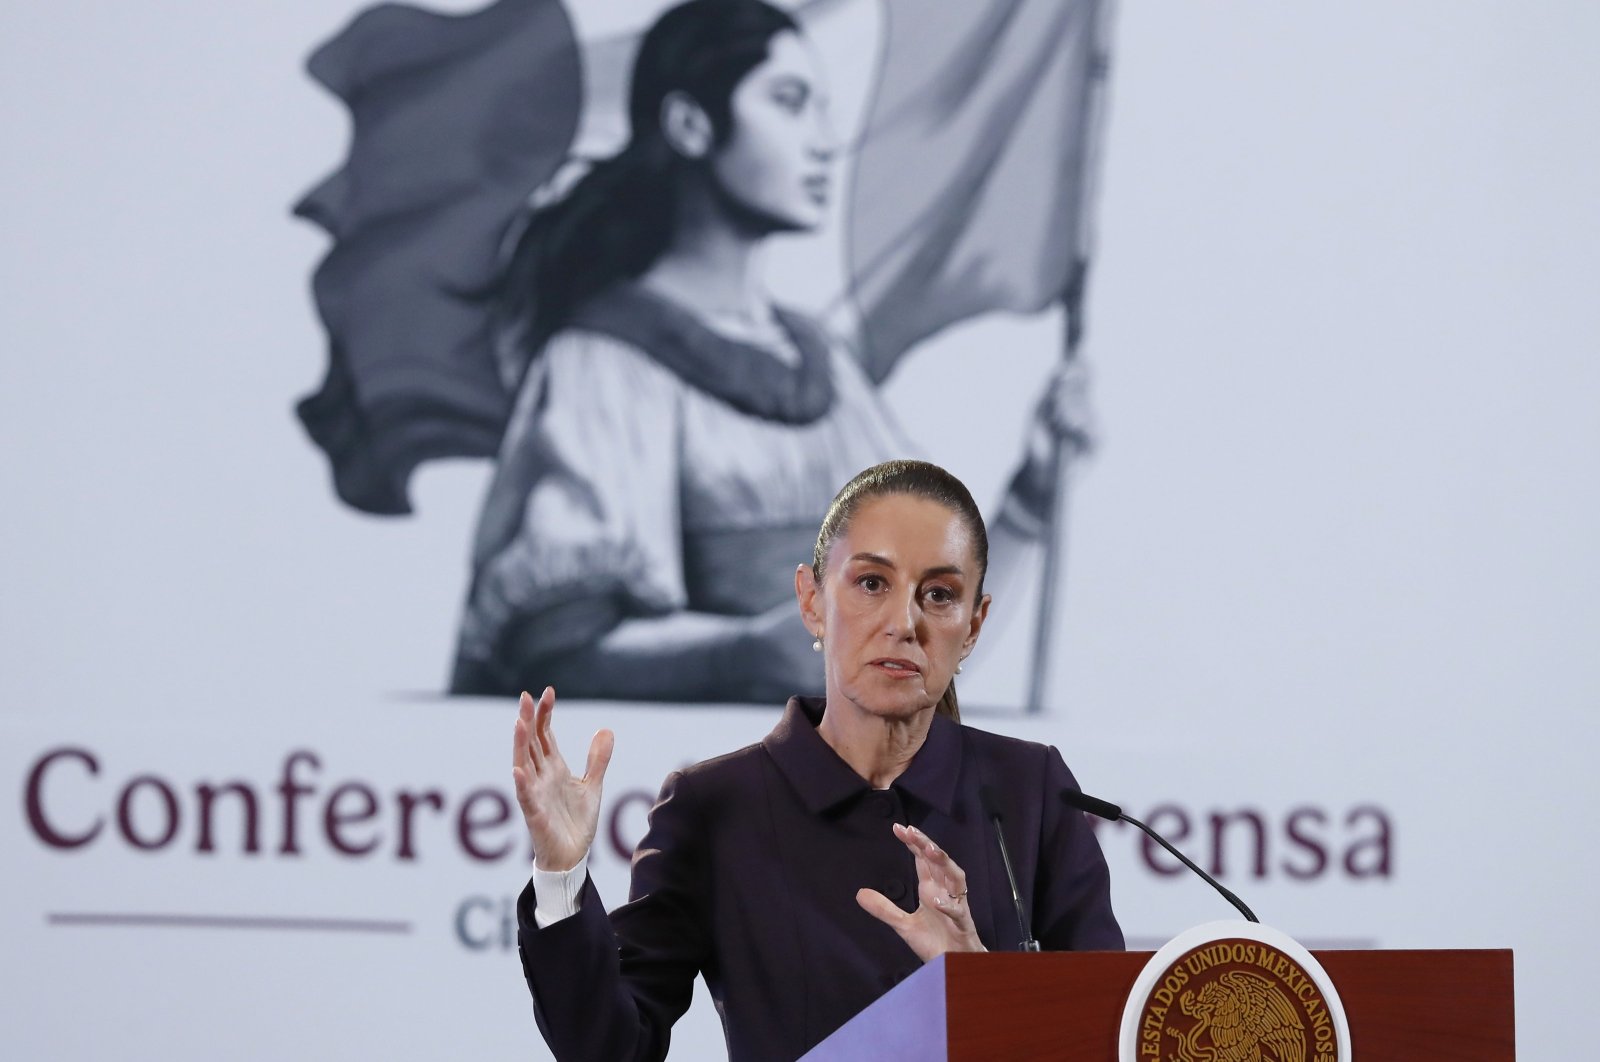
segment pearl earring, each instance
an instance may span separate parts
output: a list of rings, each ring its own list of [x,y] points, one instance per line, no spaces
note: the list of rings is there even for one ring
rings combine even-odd
[[[955,674],[960,674],[962,671],[962,666],[958,663],[955,668]]]
[[[812,646],[813,651],[820,653],[823,649],[823,645],[820,636],[813,641]]]

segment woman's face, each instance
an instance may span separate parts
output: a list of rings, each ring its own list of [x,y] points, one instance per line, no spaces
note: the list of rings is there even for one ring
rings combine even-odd
[[[836,149],[819,67],[811,48],[797,33],[784,31],[771,38],[768,58],[749,72],[735,89],[730,102],[732,121],[728,137],[710,157],[712,175],[722,193],[773,231],[811,230],[824,220],[831,187],[831,163]]]
[[[989,598],[975,599],[980,575],[971,534],[960,516],[940,503],[909,495],[887,495],[863,502],[830,549],[821,590],[801,603],[809,623],[823,634],[829,701],[843,697],[874,716],[905,719],[938,703],[962,658],[971,650],[987,612]]]

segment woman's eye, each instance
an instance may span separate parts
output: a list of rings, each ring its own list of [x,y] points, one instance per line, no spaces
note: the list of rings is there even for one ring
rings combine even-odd
[[[774,88],[771,94],[773,99],[779,106],[793,114],[799,114],[805,108],[810,92],[804,84],[780,84]]]
[[[858,584],[865,590],[869,592],[876,592],[884,588],[886,584],[882,578],[876,575],[867,575],[858,580]]]
[[[955,595],[949,588],[936,586],[929,589],[926,593],[928,600],[936,604],[949,604],[955,600]]]

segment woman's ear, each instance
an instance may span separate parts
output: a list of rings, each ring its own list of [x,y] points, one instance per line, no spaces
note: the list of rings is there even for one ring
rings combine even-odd
[[[988,594],[984,594],[979,600],[973,612],[968,634],[964,644],[966,652],[970,653],[976,644],[983,625],[986,620],[992,597]]]
[[[811,566],[802,563],[798,565],[795,574],[795,589],[801,617],[807,629],[820,639],[823,632],[823,619],[821,613],[820,588],[817,583]]]
[[[683,91],[672,91],[665,96],[661,105],[660,119],[663,136],[669,145],[682,156],[691,159],[704,159],[711,151],[714,140],[714,130],[708,114],[695,99]]]

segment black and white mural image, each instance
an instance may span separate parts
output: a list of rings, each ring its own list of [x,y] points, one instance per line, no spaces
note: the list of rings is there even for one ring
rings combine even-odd
[[[343,165],[296,206],[333,238],[313,285],[329,348],[326,378],[297,408],[307,434],[327,454],[338,498],[363,513],[409,513],[409,479],[419,463],[446,458],[488,459],[494,465],[470,547],[460,623],[446,678],[450,693],[500,695],[553,683],[567,696],[650,701],[765,703],[821,687],[820,661],[793,605],[793,580],[832,494],[858,470],[889,457],[961,454],[963,437],[986,437],[983,464],[992,465],[990,592],[1031,604],[1004,629],[1028,673],[991,687],[974,678],[980,704],[1041,709],[1060,564],[1067,471],[1094,441],[1086,371],[1078,354],[1095,164],[1103,121],[1109,11],[1096,0],[995,0],[933,7],[917,0],[821,0],[785,7],[754,0],[692,0],[674,6],[588,3],[504,0],[456,15],[388,3],[365,11],[311,55],[309,72],[349,108],[354,133]],[[920,352],[954,325],[990,314],[1050,312],[1061,321],[1048,340],[1056,368],[1019,398],[1027,423],[998,425],[971,399],[970,374],[1005,373],[1005,351],[970,360],[961,373],[923,365]],[[816,40],[854,19],[876,27],[875,49],[832,64]],[[926,373],[915,404],[889,399],[889,381]]]
[[[765,612],[748,580],[791,573],[811,547],[799,531],[770,568],[753,556],[763,497],[718,477],[728,509],[690,511],[718,459],[764,488],[778,444],[808,430],[716,399],[736,365],[769,365],[797,381],[812,337],[878,410],[856,422],[958,473],[1011,545],[979,649],[958,679],[963,715],[980,728],[1058,747],[1085,787],[1152,824],[1271,923],[1314,947],[1514,948],[1519,1058],[1590,1058],[1581,939],[1600,926],[1592,896],[1600,858],[1576,854],[1559,818],[1524,811],[1600,805],[1600,357],[1600,125],[1600,5],[1585,3],[1118,4],[1096,14],[1104,104],[1083,102],[1086,7],[1053,0],[782,0],[793,21],[732,84],[708,156],[718,198],[769,188],[732,171],[747,125],[738,92],[790,41],[820,94],[821,202],[756,200],[770,216],[745,272],[765,313],[682,311],[731,350],[693,391],[661,343],[601,331],[599,301],[508,365],[495,355],[548,297],[506,285],[539,209],[566,203],[634,139],[626,105],[639,44],[672,0],[278,0],[122,5],[71,1],[8,7],[0,188],[5,190],[4,570],[0,593],[0,775],[6,789],[2,1054],[16,1059],[240,1059],[547,1059],[517,970],[515,904],[530,865],[504,756],[515,698],[447,694],[486,580],[473,548],[523,461],[536,473],[512,536],[571,529],[571,556],[629,518],[593,468],[615,450],[634,455],[639,500],[677,476],[676,538],[639,534],[613,585],[570,581],[514,622],[573,638],[552,669],[594,646],[644,653],[668,626],[755,630]],[[631,855],[667,774],[767,735],[781,702],[572,698],[560,680],[559,741],[580,750],[602,726],[617,734],[591,875],[608,908],[627,897]],[[1230,909],[1132,825],[1099,830],[1127,936],[1146,949]],[[1094,447],[1008,506],[1017,470],[1059,438],[1035,413],[1073,342],[1093,390],[1056,406]],[[725,1054],[717,1010],[699,993],[673,1031],[672,1059]],[[588,396],[558,371],[635,369],[639,388],[557,421]],[[1042,713],[1027,715],[1043,583],[1056,589]],[[674,446],[635,444],[647,398],[678,420]],[[745,441],[691,452],[692,402]],[[679,574],[682,600],[643,598],[629,564]],[[815,659],[809,640],[773,636],[787,668]],[[718,537],[725,561],[716,587],[695,566]],[[607,227],[565,215],[597,249]],[[1089,260],[1083,320],[1067,311]],[[532,421],[513,438],[513,410],[525,392]],[[1518,800],[1481,800],[1486,778]],[[557,364],[566,343],[600,354]]]

